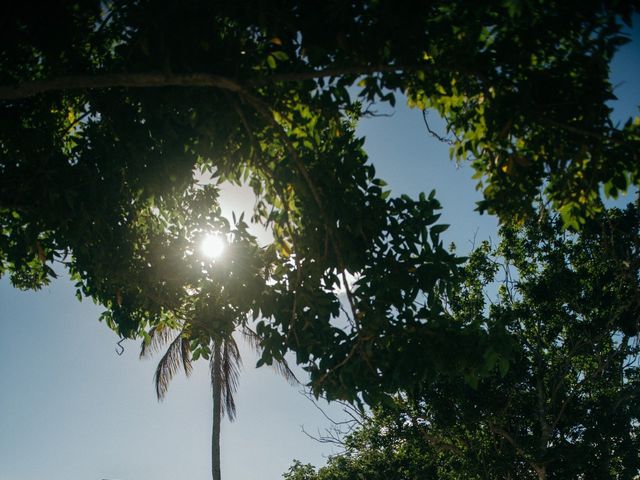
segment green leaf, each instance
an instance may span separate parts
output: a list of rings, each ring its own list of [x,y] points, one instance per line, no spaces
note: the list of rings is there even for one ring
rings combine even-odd
[[[508,372],[510,367],[510,364],[508,360],[501,356],[498,360],[498,365],[500,376],[504,378]]]
[[[285,61],[289,59],[289,57],[285,52],[281,51],[275,51],[271,53],[272,56],[281,61]]]
[[[441,233],[447,230],[450,226],[449,224],[437,224],[439,225],[435,225],[430,228],[430,232],[433,234],[439,235]]]

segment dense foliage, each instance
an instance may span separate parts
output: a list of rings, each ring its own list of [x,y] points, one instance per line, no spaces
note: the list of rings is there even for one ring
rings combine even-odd
[[[627,40],[621,29],[638,9],[636,1],[578,2],[423,2],[404,9],[389,1],[163,2],[117,1],[51,3],[13,2],[3,10],[0,35],[0,273],[8,272],[17,287],[38,288],[55,276],[52,264],[62,261],[77,283],[78,296],[90,296],[108,309],[104,320],[122,336],[144,335],[147,328],[191,324],[190,355],[206,355],[211,338],[222,338],[252,316],[264,346],[263,362],[270,363],[292,350],[308,369],[316,391],[351,399],[363,391],[366,399],[401,388],[412,388],[441,371],[464,372],[470,378],[485,369],[494,340],[475,322],[454,322],[440,301],[457,286],[459,259],[442,248],[435,196],[393,198],[384,189],[353,130],[370,102],[395,102],[395,93],[405,93],[414,107],[437,109],[447,122],[454,156],[472,161],[485,196],[479,207],[508,218],[532,215],[532,202],[543,188],[567,225],[577,228],[600,210],[600,187],[609,196],[639,183],[638,122],[617,126],[610,121],[609,63],[617,47]],[[253,220],[271,228],[273,244],[259,247],[242,219],[230,222],[219,214],[216,182],[245,180],[257,195]],[[197,242],[210,230],[226,235],[230,253],[220,261],[205,261],[197,255]],[[197,186],[195,171],[211,173],[214,185]],[[355,286],[347,284],[347,273],[359,278]],[[460,350],[442,361],[453,344]]]
[[[290,480],[392,479],[565,479],[569,478],[636,479],[640,473],[640,289],[640,218],[638,206],[630,206],[624,211],[614,210],[587,225],[581,237],[569,235],[546,216],[520,229],[503,228],[501,245],[493,253],[486,242],[473,253],[465,266],[465,285],[451,304],[452,313],[462,321],[479,318],[488,326],[499,324],[505,327],[512,349],[506,364],[495,352],[495,368],[475,385],[447,375],[425,384],[422,393],[396,396],[393,404],[378,408],[344,441],[345,453],[330,460],[327,466],[317,470],[297,462],[284,477]],[[495,280],[499,280],[498,296],[488,305],[486,299],[495,297]]]

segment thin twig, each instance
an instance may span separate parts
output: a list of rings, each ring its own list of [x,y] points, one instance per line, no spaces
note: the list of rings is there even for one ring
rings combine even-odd
[[[451,146],[455,144],[455,142],[449,138],[445,137],[442,136],[433,130],[431,128],[428,122],[427,117],[427,110],[422,110],[422,114],[424,123],[427,130],[431,135],[439,141],[446,144]]]

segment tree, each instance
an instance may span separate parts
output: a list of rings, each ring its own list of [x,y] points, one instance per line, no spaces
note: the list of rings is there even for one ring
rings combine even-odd
[[[199,344],[198,355],[209,359],[213,406],[212,443],[212,480],[221,480],[220,435],[221,419],[226,415],[232,422],[237,414],[234,396],[237,389],[242,361],[236,340],[231,336],[220,338],[211,338],[210,343],[204,347],[200,341],[194,342]],[[192,369],[191,341],[189,337],[190,326],[186,325],[171,339],[172,332],[169,328],[155,327],[148,332],[147,340],[143,341],[140,356],[144,358],[161,349],[163,345],[172,340],[158,364],[154,378],[156,392],[159,400],[163,400],[172,377],[182,369],[188,377]],[[276,363],[276,370],[290,382],[297,383],[297,379],[285,361]],[[243,332],[244,336],[254,347],[258,348],[259,340],[256,333],[247,328]]]
[[[212,480],[220,480],[221,476],[220,461],[220,426],[222,417],[225,413],[232,422],[236,414],[234,396],[236,390],[241,359],[237,345],[232,336],[223,340],[212,340],[208,347],[211,351],[210,358],[210,369],[213,406],[212,441],[211,449],[212,455]],[[186,336],[184,331],[180,331],[171,343],[159,363],[154,377],[157,395],[159,400],[164,398],[170,381],[174,374],[183,368],[187,376],[191,371],[191,352],[190,343]],[[150,333],[150,345],[158,346],[160,342],[168,341],[165,331],[153,329]],[[140,356],[145,358],[150,353],[144,341]]]
[[[327,465],[318,469],[309,464],[296,461],[282,477],[286,480],[347,480],[363,478],[374,480],[392,479],[397,480],[427,480],[445,478],[438,475],[438,464],[444,462],[438,461],[438,452],[430,447],[416,431],[408,429],[402,416],[397,414],[397,410],[389,410],[378,407],[370,416],[363,419],[361,425],[343,440],[344,453],[329,457]]]
[[[490,345],[485,331],[450,323],[437,299],[456,284],[458,260],[441,247],[435,197],[391,198],[366,158],[352,127],[370,102],[395,102],[395,93],[405,92],[413,106],[436,109],[446,118],[456,157],[470,157],[481,178],[485,199],[479,207],[507,218],[532,215],[532,202],[543,188],[568,225],[578,228],[600,209],[600,187],[613,196],[631,184],[639,185],[638,126],[633,120],[621,127],[612,125],[606,103],[613,95],[607,68],[615,49],[627,40],[621,30],[638,8],[638,2],[548,2],[538,5],[515,2],[430,2],[402,10],[391,2],[248,2],[140,2],[72,2],[35,8],[27,2],[13,4],[3,13],[0,48],[0,271],[9,272],[15,285],[35,289],[55,275],[50,264],[62,260],[78,283],[79,292],[107,306],[106,320],[121,336],[133,337],[176,316],[195,303],[185,291],[196,282],[197,267],[183,274],[180,264],[196,239],[188,216],[217,210],[213,188],[199,194],[193,170],[210,171],[217,181],[249,182],[257,196],[254,220],[271,228],[275,239],[271,248],[251,250],[254,278],[238,284],[248,296],[229,297],[228,309],[262,317],[258,326],[264,349],[263,362],[270,363],[292,350],[309,371],[316,391],[351,400],[361,392],[368,400],[449,368],[471,374]],[[450,368],[439,361],[448,342],[467,346]],[[336,327],[342,305],[348,313],[347,328]],[[430,352],[418,368],[410,359],[417,352]],[[346,306],[335,291],[341,279],[346,289]],[[347,272],[360,278],[355,288],[346,285]],[[355,101],[347,88],[361,85]]]
[[[233,333],[239,330],[254,348],[259,349],[260,338],[248,325],[248,316],[264,290],[265,270],[270,263],[264,260],[272,254],[258,247],[255,238],[247,232],[247,226],[242,217],[234,220],[233,228],[222,215],[219,208],[210,208],[216,202],[218,187],[210,184],[189,190],[172,208],[165,208],[161,205],[138,223],[146,229],[145,242],[135,246],[139,254],[130,258],[129,273],[141,279],[156,276],[152,283],[141,282],[136,286],[140,295],[125,289],[117,291],[118,299],[102,317],[114,330],[140,312],[156,316],[156,320],[148,330],[141,333],[143,339],[140,357],[146,357],[160,350],[165,344],[169,344],[157,367],[154,379],[158,398],[163,400],[172,377],[182,369],[188,377],[192,369],[192,362],[202,358],[209,360],[211,376],[213,407],[212,446],[212,476],[214,480],[220,480],[220,424],[224,414],[233,421],[236,411],[234,396],[237,388],[241,358]],[[210,231],[216,231],[224,244],[225,256],[217,258],[207,258],[198,254],[199,240]],[[291,382],[297,381],[284,359],[279,357],[274,364],[275,370]],[[133,307],[128,302],[128,294],[144,300],[146,304]],[[148,323],[145,317],[133,317],[142,323]],[[151,309],[161,307],[156,313]],[[155,264],[152,270],[150,260]]]
[[[544,216],[522,228],[504,227],[500,246],[494,251],[486,242],[471,255],[465,267],[465,281],[458,294],[450,299],[451,312],[461,321],[483,321],[488,328],[498,325],[506,331],[505,341],[511,345],[509,354],[488,353],[485,359],[489,374],[476,382],[445,375],[425,384],[417,394],[398,393],[392,403],[379,407],[345,442],[346,454],[335,458],[317,472],[311,467],[296,463],[284,477],[297,480],[334,480],[352,478],[442,479],[471,478],[562,479],[566,478],[635,479],[640,472],[640,370],[639,359],[640,305],[640,216],[638,203],[622,211],[613,209],[587,225],[579,238],[562,230],[559,220]],[[495,281],[499,272],[505,273],[496,302],[486,305]]]

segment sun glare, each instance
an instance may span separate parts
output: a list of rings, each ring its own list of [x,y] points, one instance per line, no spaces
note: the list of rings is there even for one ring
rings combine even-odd
[[[220,235],[216,234],[207,234],[203,239],[201,243],[200,249],[203,255],[209,258],[218,258],[224,252],[225,243],[223,239]]]

